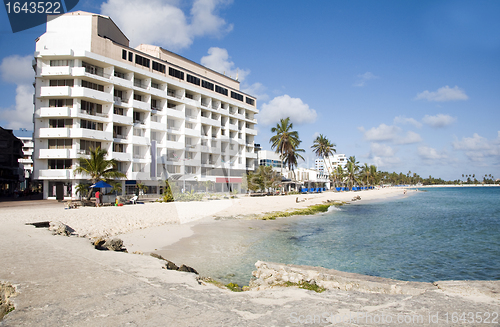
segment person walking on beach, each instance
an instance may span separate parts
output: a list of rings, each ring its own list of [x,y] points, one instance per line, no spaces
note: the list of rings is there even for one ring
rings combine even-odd
[[[99,207],[100,205],[100,193],[98,190],[95,194],[96,200],[96,207]]]

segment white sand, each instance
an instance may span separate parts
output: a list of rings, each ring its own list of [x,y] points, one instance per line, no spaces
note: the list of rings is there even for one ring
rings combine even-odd
[[[404,188],[385,188],[378,190],[368,190],[356,192],[326,192],[318,194],[307,194],[283,196],[275,196],[255,197],[241,196],[237,199],[218,200],[193,202],[157,203],[130,205],[119,207],[83,207],[76,209],[64,209],[59,206],[55,207],[40,207],[34,206],[19,208],[8,208],[2,209],[2,215],[8,216],[12,219],[20,219],[23,223],[45,221],[59,221],[73,228],[79,236],[88,238],[101,237],[109,237],[117,235],[124,240],[126,246],[131,252],[136,251],[150,252],[174,243],[182,238],[192,235],[191,226],[204,218],[245,216],[253,214],[257,215],[269,212],[303,208],[329,200],[349,201],[355,196],[359,195],[362,199],[360,203],[370,200],[383,199],[394,196],[403,196]]]

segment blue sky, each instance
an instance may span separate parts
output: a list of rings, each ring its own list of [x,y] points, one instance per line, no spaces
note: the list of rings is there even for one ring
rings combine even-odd
[[[500,1],[314,1],[235,1],[219,0],[171,1],[113,0],[101,1],[81,0],[75,9],[108,14],[130,39],[133,46],[143,42],[159,45],[209,67],[240,79],[241,89],[258,97],[259,119],[257,142],[269,150],[270,129],[281,118],[290,116],[307,152],[303,166],[312,166],[314,159],[310,147],[316,134],[322,133],[337,145],[337,152],[355,156],[362,163],[376,164],[380,170],[408,172],[447,179],[461,178],[461,174],[491,174],[500,179],[500,20]],[[14,128],[29,127],[33,74],[30,66],[36,38],[46,30],[43,25],[13,35],[4,8],[0,12],[0,126]]]

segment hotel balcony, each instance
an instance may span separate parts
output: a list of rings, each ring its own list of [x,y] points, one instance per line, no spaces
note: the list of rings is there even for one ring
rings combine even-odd
[[[126,98],[121,98],[117,96],[114,96],[113,99],[115,105],[123,106],[129,102]]]
[[[133,82],[129,80],[120,78],[116,76],[113,76],[113,83],[116,85],[121,86],[127,88],[132,88]]]
[[[129,179],[134,180],[149,180],[151,179],[150,174],[150,172],[131,172],[130,175]]]
[[[71,76],[72,72],[71,71],[73,67],[65,66],[57,66],[53,67],[49,66],[45,66],[47,67],[42,67],[40,76],[45,77],[53,77],[58,76],[56,77],[65,76]]]
[[[74,97],[80,97],[87,98],[101,102],[113,102],[114,98],[112,94],[110,93],[96,90],[85,87],[71,87],[71,96]],[[59,88],[61,87],[56,87]]]
[[[245,155],[246,158],[252,158],[256,159],[257,157],[257,153],[250,152],[246,152]]]
[[[73,178],[73,170],[71,169],[44,169],[42,170],[38,170],[38,178],[43,179],[49,179],[47,178],[54,179],[68,179]]]
[[[150,124],[150,128],[153,129],[157,130],[166,131],[167,129],[167,128],[166,124],[158,122],[155,122],[151,121]]]
[[[112,152],[111,158],[116,160],[119,161],[125,161],[127,162],[132,160],[132,156],[130,153],[118,152]]]
[[[255,135],[253,136],[257,135],[257,131],[255,129],[245,128],[245,132],[246,134]]]
[[[72,75],[73,76],[83,76],[97,80],[101,82],[108,83],[110,82],[110,75],[104,73],[101,75],[93,73],[87,72],[86,71],[85,67],[74,67],[71,69]]]
[[[115,123],[127,125],[132,125],[133,123],[133,118],[128,116],[113,114],[112,117],[113,123]]]
[[[149,145],[150,143],[148,138],[139,136],[133,135],[131,139],[131,143],[139,145]]]
[[[150,105],[148,103],[141,101],[136,100],[132,100],[132,104],[133,108],[135,108],[146,111],[150,111]]]
[[[56,118],[60,118],[71,117],[71,109],[73,108],[67,107],[43,107],[38,110],[38,117],[35,118],[51,118],[55,117]]]
[[[185,118],[185,114],[180,110],[179,110],[172,108],[167,108],[166,110],[167,116],[172,117],[181,118],[179,119],[183,119]]]
[[[184,128],[184,134],[188,136],[199,137],[200,137],[200,131],[195,129]]]
[[[208,125],[220,127],[221,125],[221,124],[220,120],[215,120],[207,117],[203,117],[202,115],[201,119],[201,123],[203,124],[207,124]]]
[[[107,141],[111,141],[113,140],[113,136],[112,132],[99,131],[95,130],[78,128],[71,128],[73,129],[69,129],[71,138],[80,138],[91,139]]]
[[[167,141],[166,140],[165,145],[168,149],[180,149],[178,150],[184,149],[184,144],[180,142],[174,141]]]
[[[70,158],[70,151],[73,149],[40,149],[38,159],[55,159],[59,158],[63,159]],[[76,151],[72,151],[75,153],[76,154]],[[76,157],[76,155],[75,156],[72,157]]]
[[[69,128],[40,128],[38,131],[38,138],[68,138],[70,134],[69,130],[71,129]],[[37,138],[36,134],[34,138]]]

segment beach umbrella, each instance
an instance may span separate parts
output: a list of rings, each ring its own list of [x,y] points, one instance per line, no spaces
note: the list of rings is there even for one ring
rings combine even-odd
[[[102,181],[100,181],[95,184],[89,187],[94,188],[109,188],[113,187],[109,184],[101,180]]]

